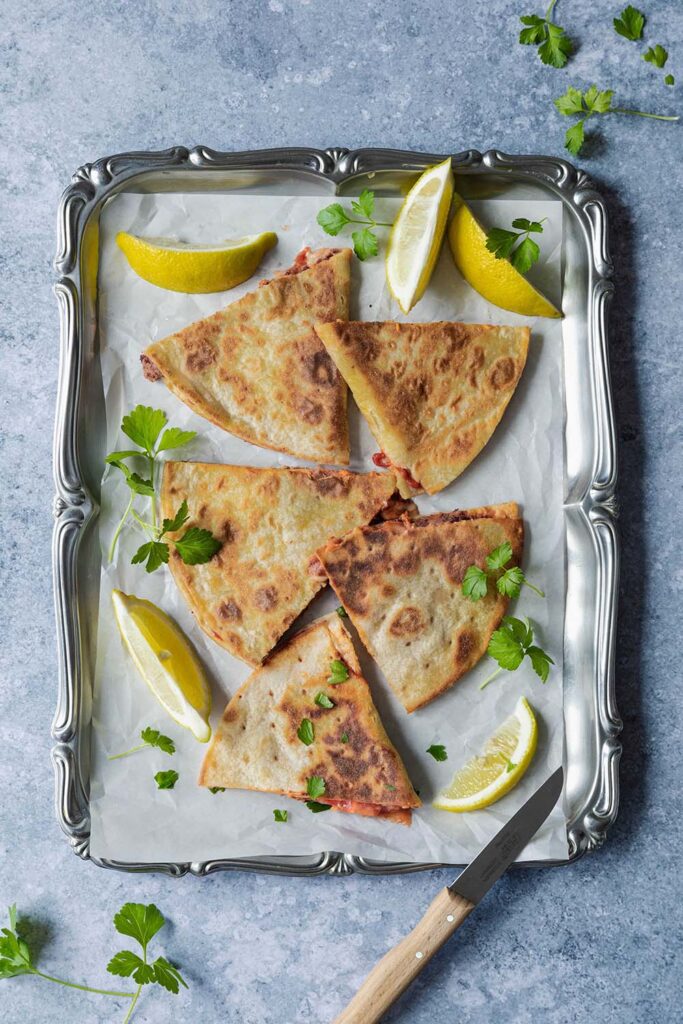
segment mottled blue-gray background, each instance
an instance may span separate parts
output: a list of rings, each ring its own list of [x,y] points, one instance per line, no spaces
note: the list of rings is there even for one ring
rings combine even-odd
[[[177,997],[146,992],[136,1020],[242,1024],[326,1024],[350,997],[369,966],[411,926],[449,872],[404,877],[297,880],[234,874],[178,881],[105,872],[74,857],[54,822],[49,729],[55,701],[56,671],[50,571],[51,437],[58,358],[57,310],[50,288],[57,200],[72,171],[83,162],[118,151],[203,143],[222,150],[283,145],[392,146],[442,152],[495,146],[514,153],[561,153],[565,126],[550,102],[569,85],[614,87],[620,105],[670,112],[683,107],[683,7],[679,0],[649,1],[645,44],[627,43],[611,31],[618,2],[561,0],[556,14],[578,43],[578,53],[564,72],[541,66],[532,49],[517,46],[518,16],[535,6],[526,0],[357,3],[352,0],[259,0],[231,2],[35,0],[3,4],[0,31],[1,432],[0,761],[0,903],[18,902],[48,970],[106,986],[105,962],[116,947],[110,915],[125,900],[155,901],[171,920],[160,945],[184,968],[191,990]],[[467,1024],[674,1021],[681,1012],[681,750],[683,743],[680,684],[681,502],[681,128],[642,119],[610,116],[582,159],[608,200],[618,276],[611,349],[619,434],[624,555],[617,668],[619,703],[625,720],[621,815],[604,849],[567,869],[523,872],[505,879],[389,1017],[394,1022]],[[0,983],[0,1020],[33,1024],[122,1020],[123,1005],[21,978]],[[639,54],[656,42],[667,45],[681,86],[670,90]]]

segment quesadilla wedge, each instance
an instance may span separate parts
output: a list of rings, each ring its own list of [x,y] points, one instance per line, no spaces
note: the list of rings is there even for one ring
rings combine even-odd
[[[315,325],[317,333],[350,388],[381,449],[374,461],[396,471],[403,496],[423,490],[433,495],[457,477],[480,452],[496,428],[517,385],[525,364],[530,334],[530,329],[446,322],[416,323],[338,321]]]
[[[520,565],[523,545],[523,523],[515,502],[499,505],[423,516],[411,521],[406,518],[354,529],[340,539],[332,539],[317,553],[332,585],[367,648],[380,667],[395,694],[410,713],[435,698],[469,671],[485,654],[492,632],[499,626],[509,601],[491,585],[486,596],[475,602],[462,593],[462,581],[470,564],[485,568],[485,557],[506,540],[512,545],[512,564]]]
[[[293,266],[217,313],[149,346],[141,356],[144,375],[151,380],[163,379],[168,388],[198,414],[248,442],[317,462],[348,465],[349,450],[345,383],[313,330],[314,321],[348,317],[351,249],[302,250]]]
[[[219,644],[249,664],[259,665],[288,627],[328,580],[314,554],[330,538],[371,521],[390,500],[395,489],[395,478],[381,473],[358,474],[342,470],[263,468],[171,461],[165,463],[161,491],[162,516],[170,519],[185,499],[192,519],[185,525],[207,528],[223,545],[207,564],[188,565],[173,551],[169,564],[174,577],[202,629]]]
[[[351,639],[337,614],[319,619],[273,652],[264,666],[254,671],[228,704],[204,760],[199,779],[199,785],[267,791],[306,801],[313,799],[336,810],[411,824],[411,810],[421,803],[410,782],[400,756],[386,734],[361,671]],[[333,662],[342,667],[347,678],[336,684],[330,683]]]

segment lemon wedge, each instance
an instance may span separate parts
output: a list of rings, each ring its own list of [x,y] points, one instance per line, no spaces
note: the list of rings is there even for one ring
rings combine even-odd
[[[200,247],[164,239],[146,239],[124,232],[118,232],[116,241],[134,271],[145,280],[164,289],[187,293],[208,293],[227,290],[246,280],[253,275],[267,251],[277,243],[277,235],[270,231],[213,246]]]
[[[512,715],[508,717],[489,740],[482,755],[475,757],[456,772],[450,785],[439,794],[433,805],[438,809],[453,812],[473,811],[490,806],[513,788],[525,773],[535,753],[537,742],[537,724],[533,710],[525,698],[520,698]]]
[[[212,734],[208,720],[211,708],[211,692],[205,673],[188,639],[168,615],[150,601],[114,589],[112,598],[116,620],[125,643],[142,677],[169,715],[180,725],[190,730],[199,742],[207,742]]]
[[[440,164],[427,168],[409,191],[393,225],[388,244],[386,259],[386,276],[389,289],[403,312],[408,313],[424,294],[438,257],[445,230],[453,193],[453,179],[450,157]]]
[[[504,309],[526,316],[537,316],[555,318],[561,317],[562,313],[539,292],[505,259],[499,259],[486,248],[486,233],[462,198],[456,194],[455,199],[456,209],[448,231],[448,239],[456,266],[467,282],[481,295],[490,302]]]

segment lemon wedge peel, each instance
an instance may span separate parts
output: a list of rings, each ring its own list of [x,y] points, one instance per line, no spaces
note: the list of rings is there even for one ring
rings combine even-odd
[[[462,198],[455,193],[455,211],[448,230],[448,240],[456,267],[470,286],[492,304],[523,316],[537,316],[551,318],[561,318],[563,314],[505,259],[499,259],[486,248],[486,233]]]
[[[181,726],[188,729],[199,742],[205,743],[210,739],[211,729],[208,721],[211,709],[211,690],[203,668],[188,639],[172,619],[152,602],[114,589],[112,596],[115,618],[125,644],[141,676],[169,715]]]
[[[385,263],[387,284],[390,291],[403,313],[408,313],[424,294],[438,258],[445,231],[453,194],[454,183],[450,157],[441,163],[427,168],[409,191],[394,222],[389,238]]]
[[[253,275],[267,252],[278,242],[278,236],[273,232],[264,232],[214,246],[193,246],[162,239],[145,239],[126,232],[116,234],[116,241],[135,273],[148,282],[163,289],[191,294],[209,293],[229,290]]]
[[[534,756],[537,747],[538,727],[532,707],[525,698],[520,698],[511,716],[507,718],[489,740],[482,754],[472,759],[456,772],[450,785],[439,794],[433,804],[436,809],[457,813],[478,810],[490,806],[511,790],[525,774]]]

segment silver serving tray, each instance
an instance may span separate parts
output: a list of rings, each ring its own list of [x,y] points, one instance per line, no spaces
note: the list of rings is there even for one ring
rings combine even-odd
[[[91,701],[100,563],[95,531],[104,442],[104,402],[99,371],[96,274],[100,214],[105,204],[119,192],[228,191],[353,195],[367,185],[388,195],[402,193],[422,169],[445,159],[445,155],[374,149],[279,149],[234,153],[179,147],[160,152],[128,152],[78,168],[59,205],[56,293],[60,308],[61,356],[54,441],[55,521],[52,550],[59,662],[58,706],[52,726],[57,818],[77,856],[126,871],[160,871],[176,876],[237,869],[296,875],[402,873],[438,866],[419,863],[383,863],[334,852],[298,857],[230,859],[193,863],[126,863],[90,858],[89,775]],[[565,212],[564,277],[564,363],[565,389],[565,502],[567,585],[564,643],[565,770],[568,856],[566,863],[601,845],[617,813],[620,721],[614,695],[614,654],[619,556],[616,497],[616,446],[608,358],[607,309],[613,290],[605,204],[586,174],[561,159],[468,151],[452,156],[458,190],[466,197],[503,195],[507,198],[562,200]]]

